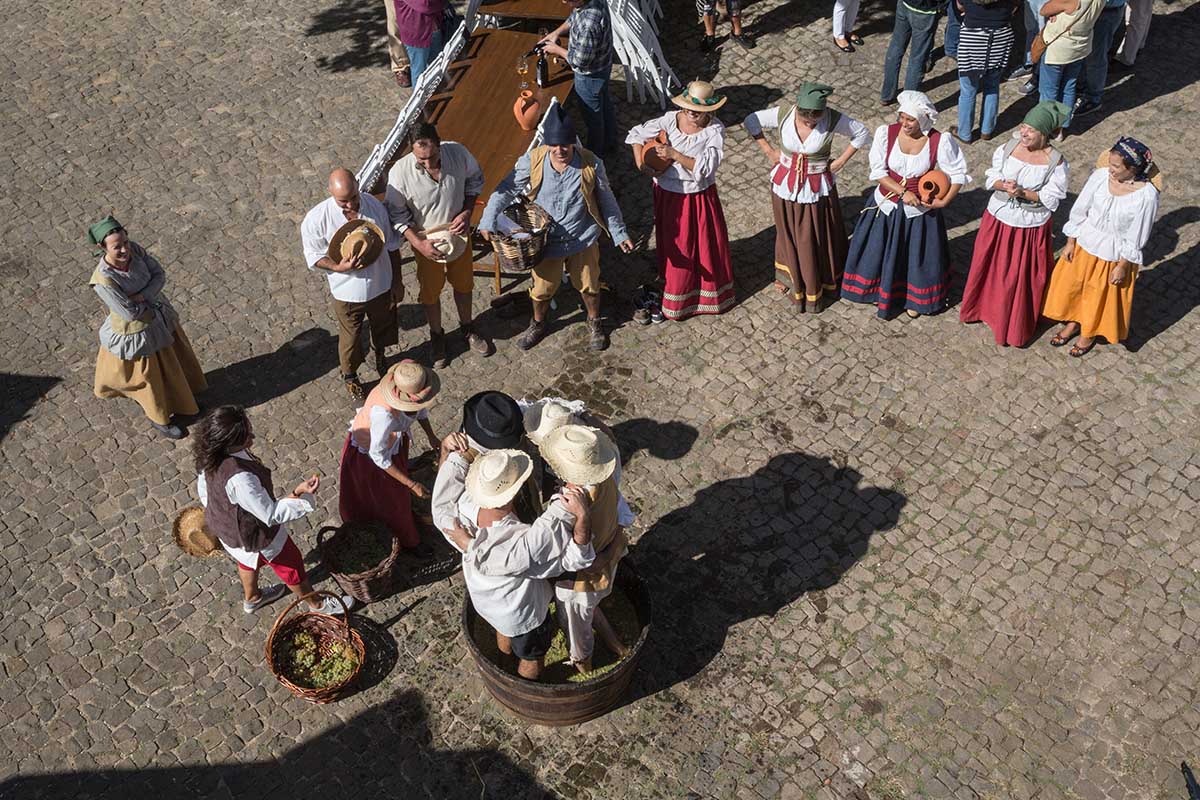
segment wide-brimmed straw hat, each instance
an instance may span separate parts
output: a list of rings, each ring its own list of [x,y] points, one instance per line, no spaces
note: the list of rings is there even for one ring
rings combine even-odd
[[[724,96],[717,94],[714,86],[710,82],[697,80],[690,82],[681,94],[672,98],[672,102],[678,107],[701,112],[712,112],[722,107],[728,99]]]
[[[359,218],[346,223],[337,230],[331,239],[327,251],[328,257],[336,263],[357,256],[360,260],[360,268],[371,265],[382,253],[385,242],[384,234],[375,223],[368,219]]]
[[[504,506],[514,498],[533,471],[532,458],[522,451],[512,449],[490,450],[476,458],[468,470],[464,489],[470,500],[483,508],[493,509]]]
[[[458,234],[453,233],[446,229],[426,231],[426,237],[431,243],[436,253],[434,260],[443,263],[453,262],[459,258],[467,248],[467,242],[466,238]]]
[[[573,424],[574,420],[574,415],[570,408],[563,403],[553,400],[548,400],[531,405],[524,410],[524,422],[527,438],[536,445],[540,445],[546,436],[553,431],[563,426]]]
[[[594,485],[604,481],[614,473],[619,456],[618,449],[608,436],[596,429],[580,425],[566,425],[551,431],[541,443],[539,450],[544,460],[558,477],[568,483],[580,485]]]
[[[193,506],[181,510],[173,522],[173,537],[178,546],[186,553],[193,556],[204,557],[221,554],[222,549],[216,536],[209,532],[205,526],[204,508]]]
[[[406,359],[394,365],[389,369],[381,383],[383,398],[388,405],[395,409],[403,411],[417,411],[431,406],[440,390],[440,379],[436,372],[414,361]]]
[[[1147,179],[1160,193],[1164,191],[1164,182],[1163,173],[1155,163],[1151,163],[1147,171]],[[1097,157],[1096,168],[1109,168],[1109,156],[1112,149],[1106,149]]]

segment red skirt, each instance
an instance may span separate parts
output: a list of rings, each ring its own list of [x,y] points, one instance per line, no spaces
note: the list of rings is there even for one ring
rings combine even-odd
[[[1005,225],[986,210],[976,238],[968,279],[961,304],[960,320],[964,322],[983,321],[992,329],[997,345],[1023,347],[1032,339],[1045,297],[1046,288],[1052,268],[1052,220],[1036,228],[1022,228]]]
[[[675,193],[654,186],[655,227],[660,273],[665,283],[662,308],[664,316],[677,321],[695,314],[719,314],[733,305],[735,298],[727,226],[715,184],[702,192],[689,194]]]
[[[419,534],[414,521],[411,506],[411,491],[374,463],[368,455],[360,453],[348,435],[342,451],[339,472],[339,513],[344,523],[357,522],[380,522],[387,526],[398,539],[402,547],[411,548],[419,544]],[[407,476],[408,437],[404,436],[399,450],[393,457],[393,463]]]

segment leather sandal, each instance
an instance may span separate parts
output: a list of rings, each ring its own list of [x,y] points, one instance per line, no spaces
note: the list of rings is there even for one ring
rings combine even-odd
[[[1065,345],[1079,334],[1079,330],[1077,329],[1069,334],[1064,336],[1062,330],[1050,340],[1050,345],[1054,347],[1061,347]]]
[[[1074,358],[1081,358],[1090,352],[1094,347],[1097,341],[1094,339],[1085,347],[1081,347],[1077,344],[1072,346],[1068,354]]]

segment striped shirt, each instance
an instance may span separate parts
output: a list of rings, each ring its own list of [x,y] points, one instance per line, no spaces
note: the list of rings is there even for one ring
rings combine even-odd
[[[957,57],[958,72],[969,77],[980,75],[986,71],[1003,70],[1006,66],[1009,54],[1014,45],[1014,32],[1010,26],[996,28],[961,28]]]

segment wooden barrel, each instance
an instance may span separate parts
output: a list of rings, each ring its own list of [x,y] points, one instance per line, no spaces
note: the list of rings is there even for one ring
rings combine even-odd
[[[487,658],[472,635],[478,616],[471,603],[469,593],[465,593],[462,614],[462,627],[465,640],[488,690],[498,702],[526,721],[547,726],[564,726],[582,723],[603,715],[625,696],[650,633],[651,611],[650,596],[634,568],[631,558],[625,557],[617,571],[615,585],[630,599],[638,618],[640,633],[628,656],[614,668],[592,679],[575,683],[544,683],[527,680],[505,671]]]

